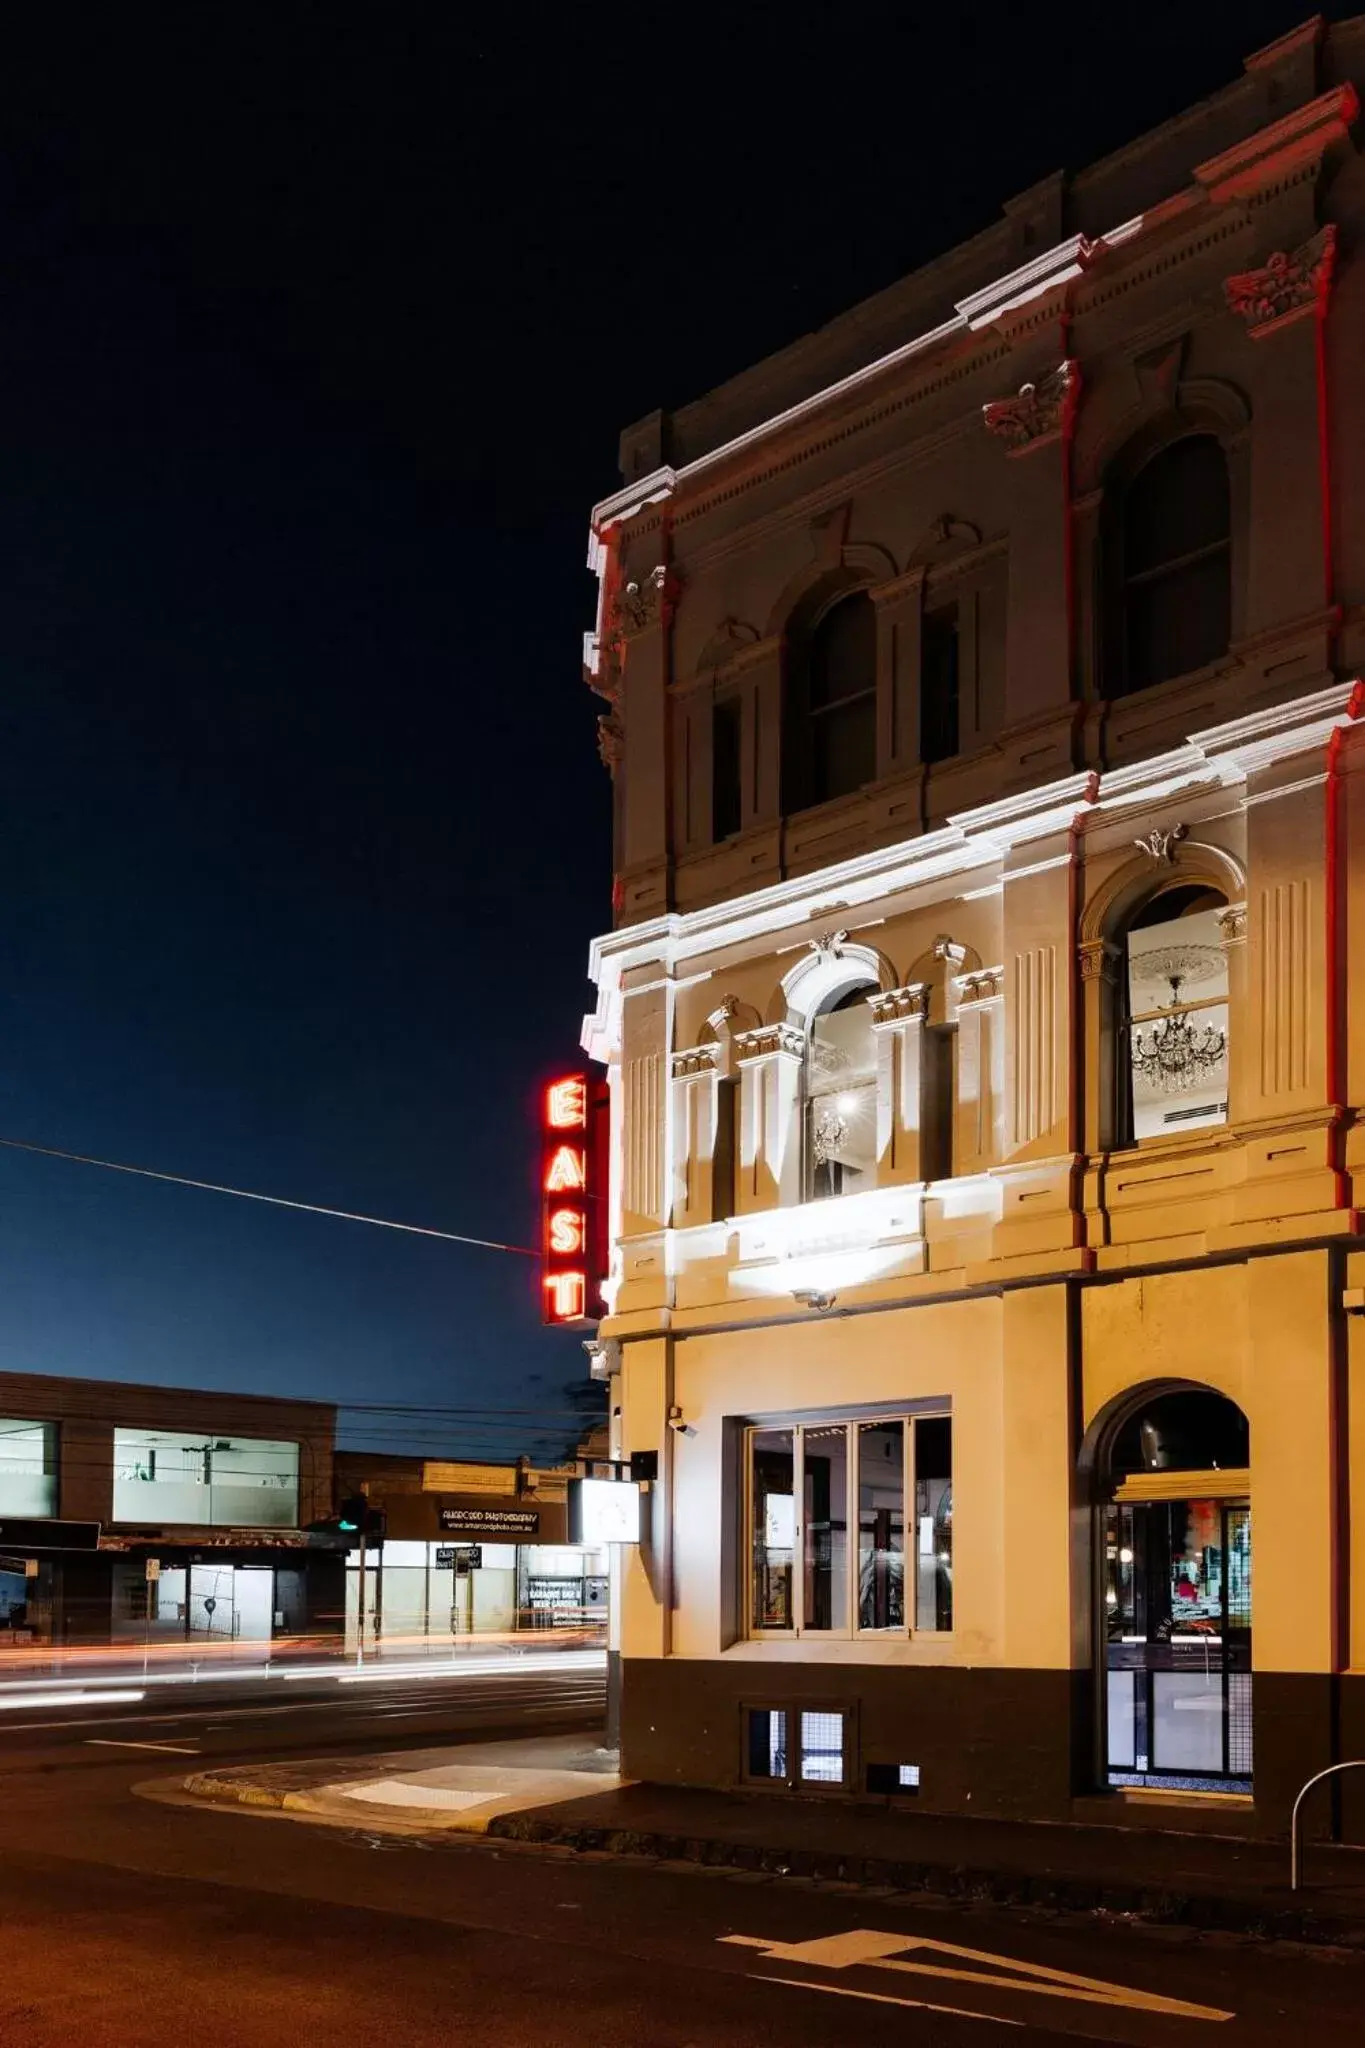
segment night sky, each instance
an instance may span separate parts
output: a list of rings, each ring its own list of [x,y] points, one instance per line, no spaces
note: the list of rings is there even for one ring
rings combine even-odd
[[[1242,56],[1301,18],[1292,4],[1109,6],[1105,38],[1013,8],[782,6],[637,10],[275,5],[252,8],[54,10],[5,33],[0,90],[0,1134],[476,1235],[534,1242],[535,1085],[576,1058],[588,939],[610,919],[609,791],[578,659],[595,592],[583,565],[590,503],[614,488],[617,431],[658,404],[682,403],[996,218],[1001,202],[1062,164],[1076,169],[1238,75]],[[464,1409],[554,1410],[584,1365],[576,1336],[541,1331],[534,1263],[0,1151],[0,1368]],[[428,1447],[517,1450],[537,1436],[534,1415],[423,1424]],[[351,1441],[398,1445],[393,1423],[351,1416]]]

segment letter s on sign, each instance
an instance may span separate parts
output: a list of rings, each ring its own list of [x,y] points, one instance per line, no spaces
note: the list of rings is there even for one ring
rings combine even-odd
[[[581,1211],[569,1208],[556,1208],[551,1213],[549,1220],[549,1248],[552,1253],[562,1255],[578,1253],[584,1251],[586,1235],[584,1215]]]

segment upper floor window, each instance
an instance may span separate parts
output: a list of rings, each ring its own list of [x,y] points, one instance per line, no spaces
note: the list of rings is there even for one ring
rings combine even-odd
[[[1132,1141],[1226,1122],[1228,1113],[1229,980],[1219,916],[1224,900],[1202,884],[1186,884],[1159,893],[1131,922],[1125,935],[1119,994],[1126,1056],[1120,1060],[1120,1133]]]
[[[739,696],[730,696],[716,700],[712,709],[712,839],[717,842],[740,831],[742,823],[741,734],[742,705]]]
[[[229,1438],[206,1432],[114,1429],[113,1519],[117,1522],[158,1522],[256,1527],[293,1527],[298,1523],[299,1444],[292,1442]]]
[[[1109,695],[1125,695],[1199,669],[1227,652],[1231,629],[1231,530],[1228,468],[1222,445],[1210,434],[1192,434],[1170,444],[1146,462],[1126,488],[1121,507],[1120,587],[1113,593],[1122,615],[1114,652],[1117,671]]]
[[[0,1419],[0,1513],[17,1517],[51,1518],[57,1515],[57,1429],[53,1423]]]
[[[920,760],[928,765],[953,758],[960,750],[960,655],[959,606],[954,602],[925,611],[921,621],[920,698]]]
[[[865,985],[835,998],[811,1019],[806,1058],[805,1091],[805,1192],[808,1199],[835,1196],[874,1184],[876,1165],[876,1060],[868,991]]]
[[[791,648],[787,710],[784,808],[797,810],[855,792],[876,774],[876,612],[871,598],[862,590],[838,597],[818,618],[808,634],[796,637]]]

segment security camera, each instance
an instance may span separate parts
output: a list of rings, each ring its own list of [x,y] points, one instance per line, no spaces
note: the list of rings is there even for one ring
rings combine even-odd
[[[681,1408],[675,1405],[669,1408],[667,1419],[667,1426],[678,1434],[688,1434],[688,1426],[684,1418]]]
[[[812,1289],[794,1290],[792,1298],[800,1304],[821,1313],[831,1310],[837,1301],[837,1295]]]

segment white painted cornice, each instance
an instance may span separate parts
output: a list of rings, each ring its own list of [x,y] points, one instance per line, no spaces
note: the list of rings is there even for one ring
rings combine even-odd
[[[1331,685],[1327,689],[1283,703],[1191,736],[1190,743],[1213,763],[1224,781],[1239,781],[1272,765],[1326,744],[1335,728],[1352,722],[1351,700],[1359,685],[1356,680]]]
[[[663,979],[675,980],[680,967],[723,948],[748,946],[781,933],[801,937],[801,926],[849,913],[851,928],[858,909],[937,884],[962,884],[983,869],[1003,869],[1012,850],[1063,832],[1078,822],[1096,826],[1141,804],[1156,805],[1192,783],[1235,784],[1281,761],[1325,747],[1333,731],[1351,721],[1359,682],[1346,682],[1202,731],[1176,749],[1102,775],[1083,771],[953,816],[942,829],[683,914],[671,913],[599,936],[590,944],[589,973],[599,991],[597,1010],[584,1021],[583,1045],[596,1058],[605,1057],[615,1038],[614,1009],[623,974],[653,964]]]

